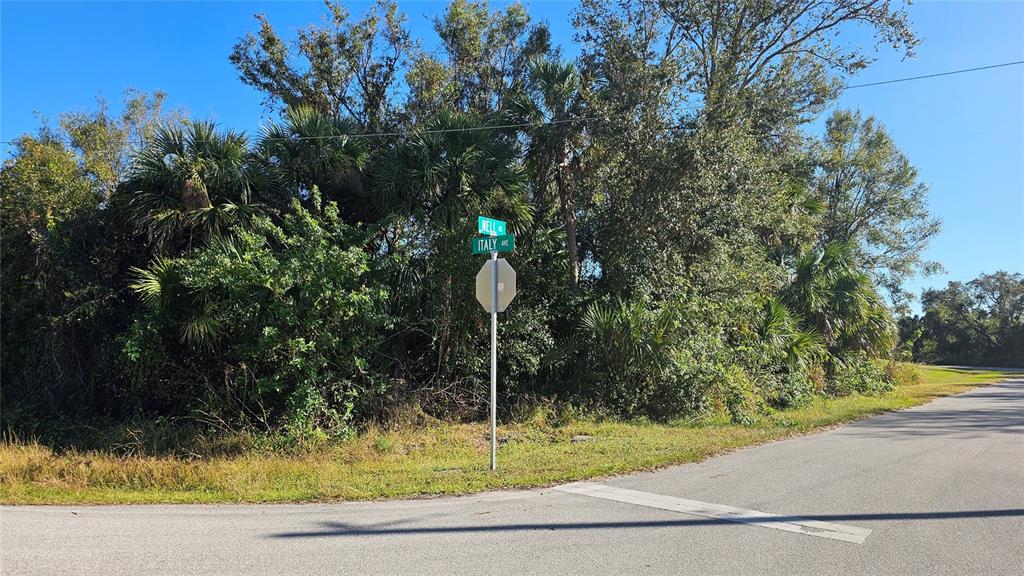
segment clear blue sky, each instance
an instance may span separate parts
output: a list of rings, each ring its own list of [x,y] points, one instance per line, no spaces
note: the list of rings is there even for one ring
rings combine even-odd
[[[115,104],[126,87],[168,92],[169,106],[186,110],[193,117],[214,119],[225,126],[254,132],[267,118],[258,94],[240,83],[227,58],[236,38],[257,27],[252,14],[263,11],[280,32],[288,34],[324,16],[321,2],[117,2],[0,2],[0,141],[38,128],[37,114],[53,117],[63,111],[92,109],[99,93]],[[922,180],[931,186],[930,207],[943,220],[943,230],[926,255],[945,264],[947,273],[912,281],[911,289],[944,285],[949,279],[968,280],[982,272],[1000,270],[1024,272],[1024,65],[955,76],[847,91],[837,106],[857,109],[880,118],[918,169]],[[1024,59],[1024,2],[918,2],[909,8],[914,26],[924,39],[915,59],[905,61],[890,50],[880,50],[877,63],[850,83],[862,83]],[[527,2],[534,19],[547,21],[567,54],[574,55],[570,17],[574,2]],[[414,34],[432,43],[430,19],[444,9],[442,2],[401,2]],[[365,2],[348,3],[354,13],[360,13],[369,5]]]

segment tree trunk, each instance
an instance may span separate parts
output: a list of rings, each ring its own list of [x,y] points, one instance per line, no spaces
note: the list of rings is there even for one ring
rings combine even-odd
[[[191,211],[203,208],[209,208],[211,204],[208,194],[203,183],[199,180],[198,176],[192,176],[185,181],[182,193],[182,203],[186,211]]]
[[[564,154],[561,163],[556,169],[556,181],[559,191],[565,223],[567,248],[569,261],[570,277],[570,284],[573,289],[578,289],[579,279],[579,263],[576,230],[576,216],[571,193],[563,171],[567,168]]]

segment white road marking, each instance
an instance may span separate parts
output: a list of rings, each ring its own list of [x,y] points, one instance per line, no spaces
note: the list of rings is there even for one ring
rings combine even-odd
[[[614,487],[595,483],[579,482],[556,487],[559,491],[637,505],[770,528],[859,544],[863,544],[870,533],[870,529],[827,522],[803,519],[722,505]]]

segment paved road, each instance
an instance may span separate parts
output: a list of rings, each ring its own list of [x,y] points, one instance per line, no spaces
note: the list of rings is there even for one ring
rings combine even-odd
[[[325,505],[77,507],[7,507],[0,509],[0,558],[3,574],[336,574],[343,575],[396,574],[811,574],[1016,575],[1024,573],[1024,379],[981,388],[910,410],[879,416],[820,434],[755,447],[700,463],[556,489],[491,493],[459,498]]]

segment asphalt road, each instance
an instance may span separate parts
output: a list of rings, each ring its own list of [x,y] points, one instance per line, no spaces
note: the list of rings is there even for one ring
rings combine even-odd
[[[910,410],[883,415],[818,434],[747,449],[700,463],[553,489],[492,493],[456,498],[322,505],[65,507],[5,507],[0,510],[0,567],[3,574],[340,574],[673,574],[809,574],[1024,575],[1024,379],[984,387]]]

